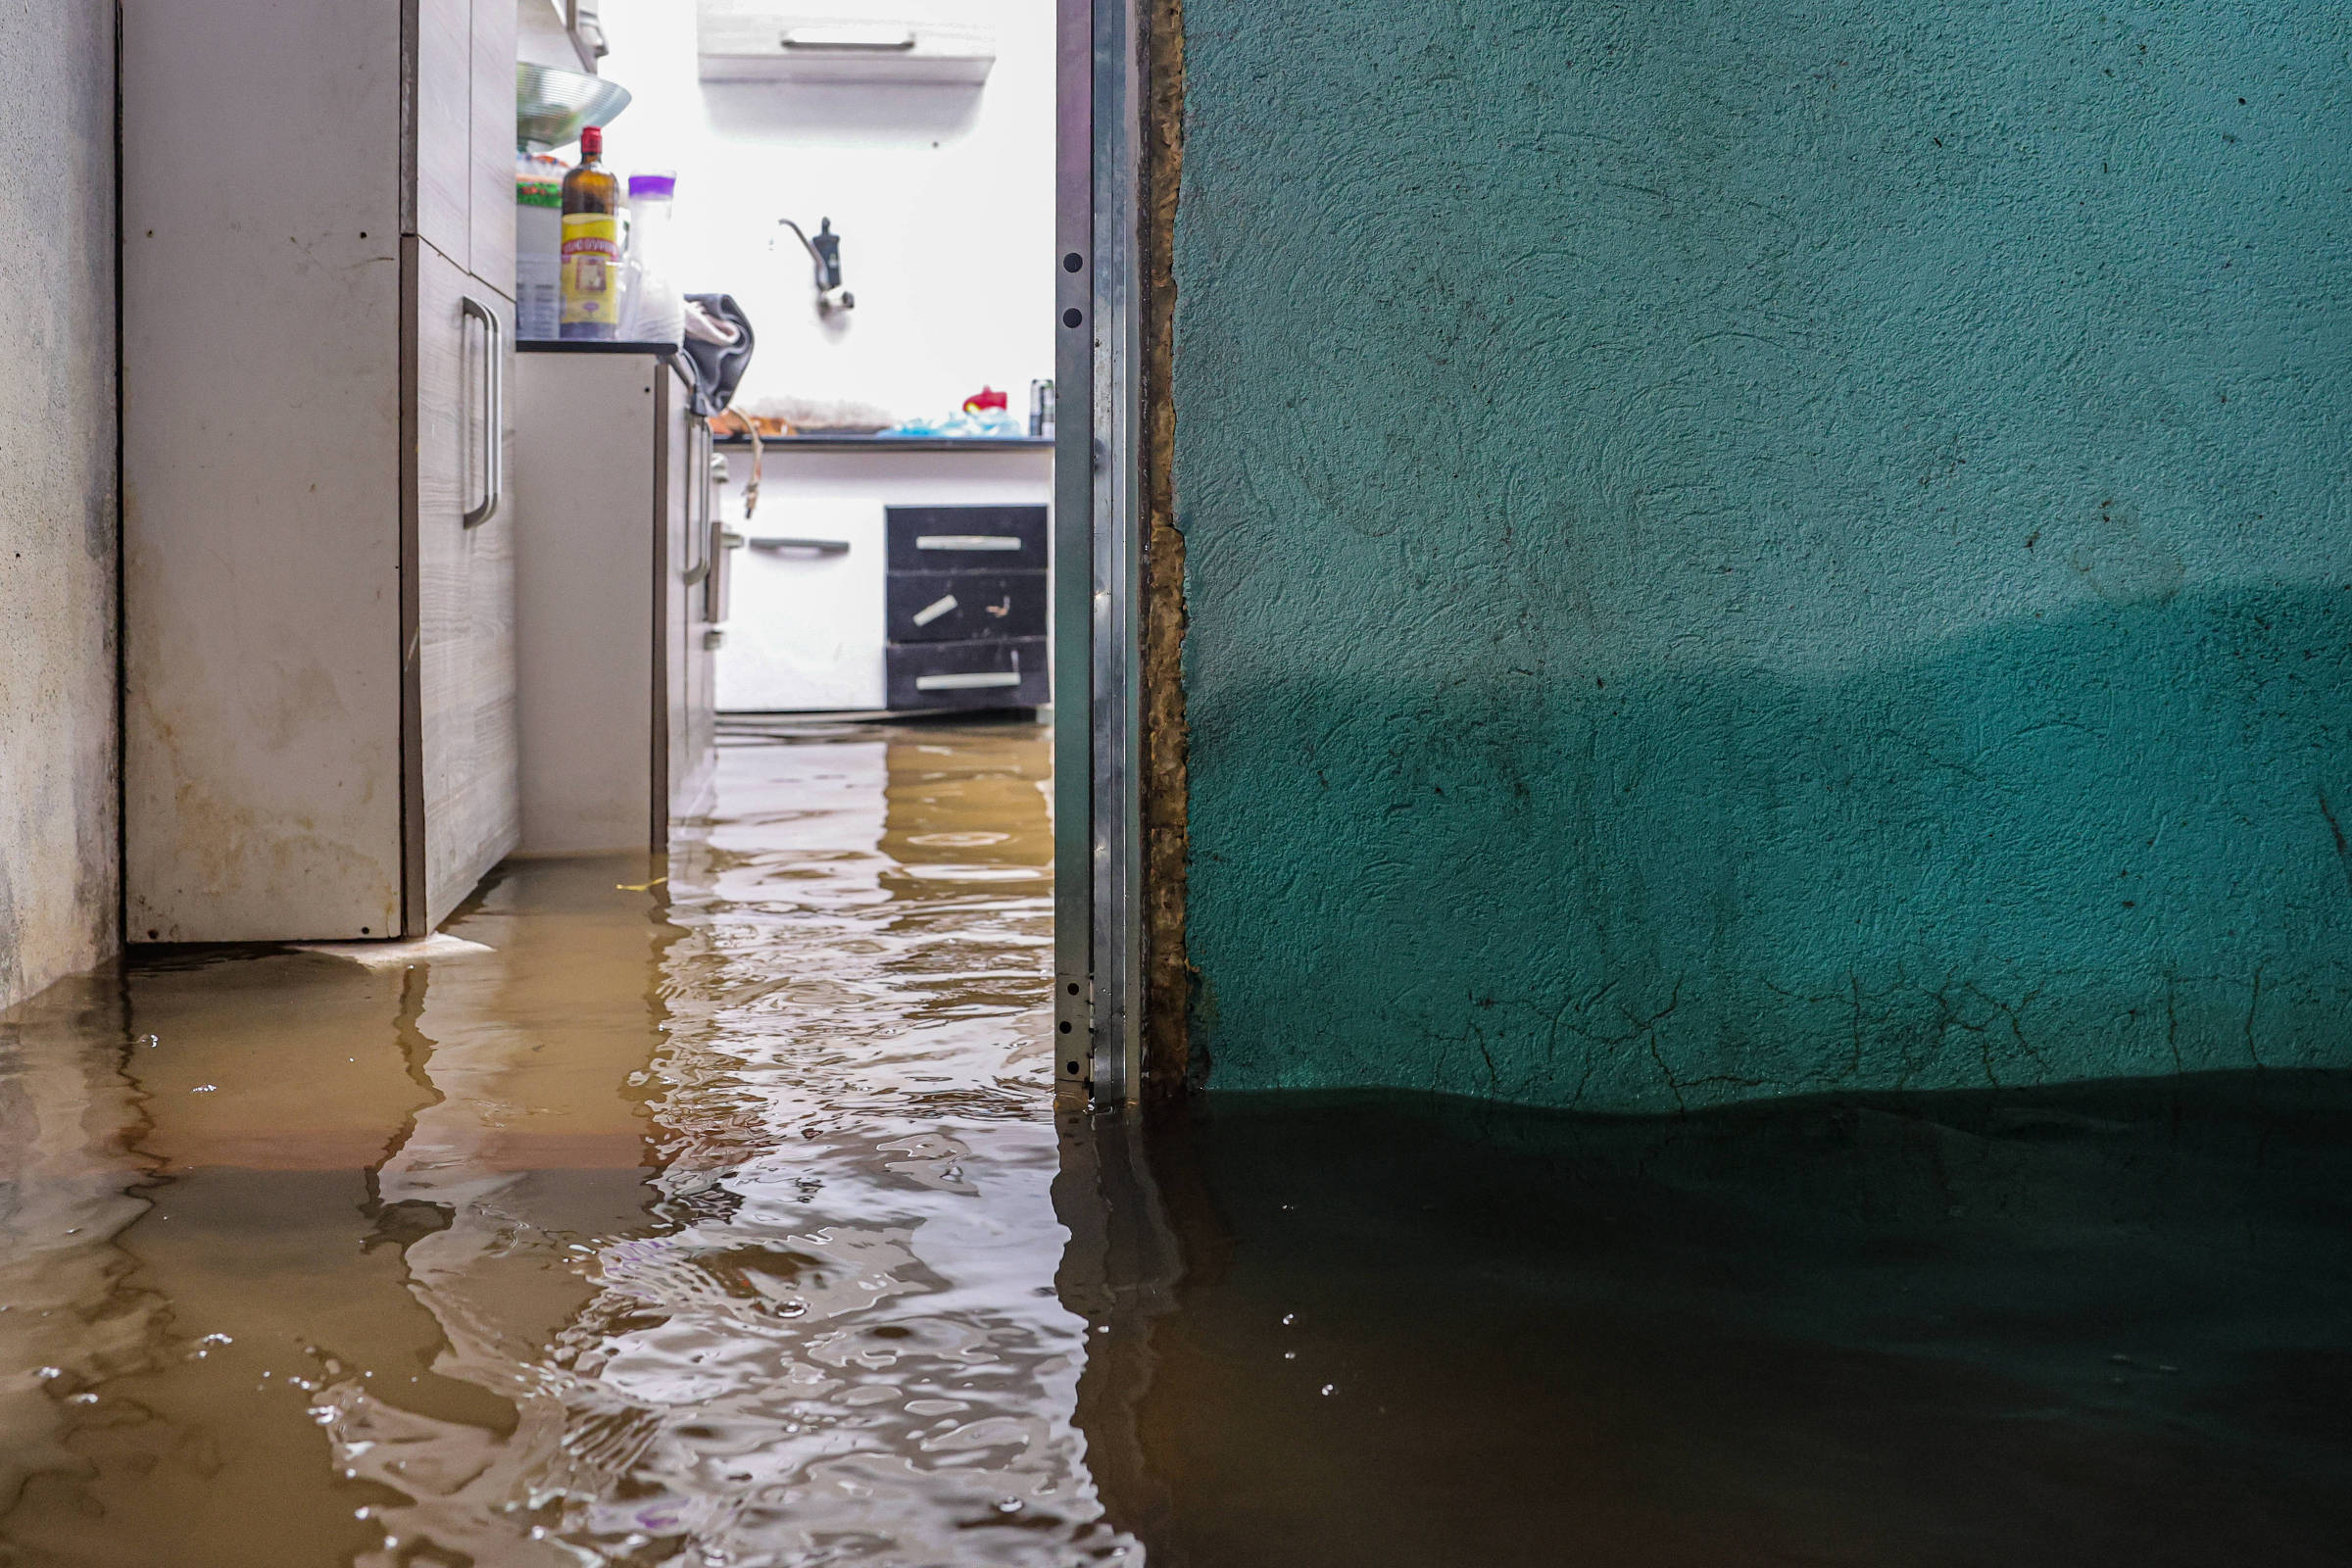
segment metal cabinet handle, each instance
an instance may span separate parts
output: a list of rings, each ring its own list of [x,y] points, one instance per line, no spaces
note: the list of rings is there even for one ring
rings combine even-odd
[[[949,673],[918,676],[913,684],[917,692],[985,689],[1019,686],[1022,678],[1018,671],[992,671],[988,672]]]
[[[850,541],[843,540],[774,536],[751,536],[747,542],[751,549],[766,552],[778,552],[792,550],[804,550],[826,556],[848,554],[852,547]]]
[[[463,315],[481,321],[485,332],[485,361],[482,398],[485,429],[482,469],[485,494],[480,505],[465,513],[462,524],[469,529],[486,521],[496,514],[503,497],[503,329],[496,312],[467,295],[462,299]]]
[[[916,550],[928,551],[1020,551],[1023,547],[1023,540],[1016,536],[989,535],[918,535],[915,541]]]
[[[704,582],[711,572],[712,563],[710,521],[711,506],[711,465],[709,444],[712,438],[707,421],[697,417],[689,425],[689,445],[688,548],[691,553],[699,547],[700,561],[681,569],[680,576],[684,585],[691,588]]]
[[[781,48],[853,52],[910,52],[916,47],[917,40],[913,30],[903,28],[863,29],[853,27],[817,27],[783,31],[778,38]]]
[[[714,624],[727,621],[731,607],[731,565],[727,553],[745,546],[745,536],[726,527],[720,518],[713,514],[709,528],[712,561],[711,571],[705,588],[706,620]]]

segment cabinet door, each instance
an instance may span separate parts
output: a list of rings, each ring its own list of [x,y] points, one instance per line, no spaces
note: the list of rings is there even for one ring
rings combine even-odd
[[[414,0],[415,33],[407,42],[414,143],[410,150],[413,183],[409,230],[463,267],[469,265],[469,210],[472,197],[472,0]]]
[[[517,12],[511,0],[478,0],[473,9],[471,43],[471,202],[468,267],[477,279],[512,300],[514,294],[515,141],[515,79]]]
[[[733,564],[737,573],[717,675],[717,706],[721,711],[880,710],[887,704],[883,651],[885,639],[884,508],[854,490],[844,495],[796,478],[770,458],[762,506],[753,520],[744,518],[740,484],[726,486],[722,515],[749,540]],[[861,480],[867,491],[908,479],[887,472],[879,480]],[[911,456],[895,460],[902,465],[922,464],[927,458]],[[849,460],[878,466],[885,461],[857,455]],[[808,467],[815,460],[802,457],[796,465]]]
[[[413,247],[414,310],[413,481],[413,724],[417,753],[411,762],[409,930],[415,936],[430,931],[515,843],[519,830],[515,693],[514,507],[503,491],[513,439],[504,391],[512,376],[512,306],[427,246]]]
[[[400,8],[379,4],[286,4],[279,0],[133,0],[121,8],[123,712],[126,918],[134,941],[380,940],[402,920],[399,344],[402,272],[382,264],[402,226],[398,174]],[[53,328],[49,291],[109,284],[14,264],[0,278],[9,338],[94,374],[107,350]],[[14,657],[21,615],[61,613],[56,584],[15,575],[0,606],[0,662]],[[1,249],[18,258],[19,192],[62,172],[25,163],[0,178]],[[47,462],[29,422],[8,426],[0,487],[21,487],[20,466]],[[48,831],[61,825],[55,805],[14,793],[16,758],[0,744],[0,797]],[[0,54],[16,51],[26,9],[0,14]],[[48,13],[111,19],[115,7],[84,2]],[[85,738],[94,770],[108,754],[101,729]]]
[[[656,693],[661,755],[654,777],[664,787],[657,804],[657,849],[665,843],[669,819],[701,813],[707,808],[714,747],[713,662],[705,608],[716,533],[715,488],[710,478],[713,449],[708,424],[690,415],[686,385],[674,370],[666,370],[658,384],[663,390],[659,410],[662,461],[655,536],[661,543],[657,573],[657,639],[662,670]]]

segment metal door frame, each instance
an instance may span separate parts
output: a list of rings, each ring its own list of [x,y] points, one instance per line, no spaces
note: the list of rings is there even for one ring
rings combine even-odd
[[[1140,109],[1145,84],[1136,0],[1058,0],[1055,303],[1057,411],[1054,492],[1055,1045],[1060,1093],[1102,1106],[1134,1102],[1142,1081],[1143,936],[1140,736],[1140,270],[1139,266]]]

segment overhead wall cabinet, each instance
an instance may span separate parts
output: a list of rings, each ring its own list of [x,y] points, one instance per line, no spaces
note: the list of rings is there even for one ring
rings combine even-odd
[[[699,70],[702,80],[908,85],[975,86],[985,82],[995,64],[997,44],[993,20],[967,0],[893,0],[861,4],[840,0],[698,0]]]
[[[519,61],[560,69],[596,72],[596,62],[608,53],[596,0],[514,0],[517,11],[517,44]]]
[[[513,509],[505,492],[513,333],[515,0],[122,0],[125,920],[131,941],[356,939],[429,932],[515,842],[517,831]]]

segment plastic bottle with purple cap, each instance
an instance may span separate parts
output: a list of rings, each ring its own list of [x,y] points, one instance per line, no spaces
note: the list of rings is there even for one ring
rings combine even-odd
[[[675,173],[664,171],[631,174],[628,183],[629,212],[622,336],[632,341],[681,343],[684,329],[683,304],[672,270],[671,220],[676,183]]]

